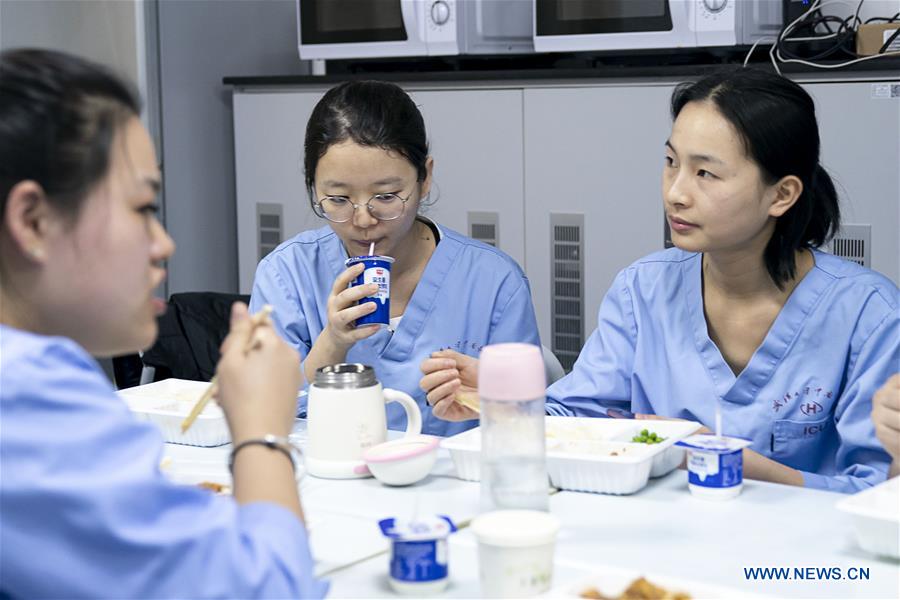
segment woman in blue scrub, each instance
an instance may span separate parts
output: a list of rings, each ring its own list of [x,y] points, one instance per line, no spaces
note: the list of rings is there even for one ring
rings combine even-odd
[[[877,440],[870,416],[873,395],[895,370],[900,358],[897,287],[883,275],[817,250],[839,227],[838,199],[830,177],[819,164],[819,137],[813,101],[800,86],[777,75],[741,68],[677,87],[672,98],[673,129],[666,143],[661,191],[675,248],[645,257],[620,272],[600,306],[597,325],[570,374],[548,388],[547,411],[550,415],[607,416],[625,410],[644,415],[695,420],[713,429],[717,405],[721,407],[722,433],[753,440],[744,457],[746,477],[849,493],[885,480],[890,458]],[[436,414],[452,418],[471,417],[453,398],[462,383],[473,385],[476,365],[462,357],[425,360],[423,384]]]
[[[395,84],[372,81],[344,82],[326,93],[314,109],[308,123],[305,140],[305,179],[312,208],[328,225],[302,233],[282,244],[259,263],[250,300],[251,311],[269,303],[275,307],[275,324],[280,334],[300,352],[307,381],[312,381],[318,367],[341,362],[358,362],[372,365],[381,384],[413,395],[422,409],[423,433],[450,435],[477,424],[435,419],[419,385],[419,364],[433,352],[449,348],[475,357],[485,343],[514,342],[540,343],[527,279],[515,261],[499,250],[443,227],[418,214],[430,192],[434,162],[429,155],[423,118],[410,97]],[[362,263],[346,268],[346,258],[366,254],[374,242],[374,254],[391,256],[390,326],[355,326],[355,320],[376,310],[374,302],[357,303],[377,290],[377,285],[347,287],[363,269]],[[397,404],[388,405],[388,428],[405,428],[405,414]]]
[[[265,322],[254,328],[244,305],[235,305],[218,372],[218,400],[228,422],[233,442],[233,498],[170,482],[159,470],[164,445],[157,427],[138,420],[117,395],[93,357],[130,353],[151,345],[157,333],[156,317],[166,305],[152,294],[165,276],[164,265],[175,245],[156,218],[160,174],[152,141],[139,120],[139,101],[131,88],[97,65],[54,51],[17,50],[0,53],[0,334],[0,515],[0,598],[57,597],[322,597],[327,590],[315,580],[291,460],[284,438],[291,428],[300,373],[298,357]]]

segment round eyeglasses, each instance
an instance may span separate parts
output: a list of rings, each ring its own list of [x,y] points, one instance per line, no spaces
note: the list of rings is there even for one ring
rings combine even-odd
[[[317,216],[336,223],[343,223],[351,220],[358,206],[365,206],[371,216],[378,220],[385,221],[397,219],[403,214],[406,205],[412,194],[411,192],[405,199],[394,193],[374,194],[365,205],[359,205],[352,202],[347,198],[342,196],[327,196],[313,203],[313,209]]]

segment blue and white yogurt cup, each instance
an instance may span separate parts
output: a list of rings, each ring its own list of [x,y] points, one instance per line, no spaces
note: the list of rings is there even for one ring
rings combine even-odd
[[[693,495],[709,499],[724,500],[734,498],[741,493],[743,478],[743,449],[751,444],[751,441],[741,438],[718,436],[711,434],[696,434],[675,443],[688,449],[687,463],[689,488]]]
[[[390,278],[391,266],[394,260],[391,256],[359,256],[350,258],[345,261],[345,266],[348,268],[360,262],[364,264],[364,271],[353,280],[351,286],[365,285],[374,283],[378,285],[378,292],[373,296],[363,298],[359,303],[373,302],[377,305],[375,311],[356,320],[356,326],[371,324],[381,324],[388,325],[390,321]]]
[[[379,521],[382,533],[392,541],[389,578],[390,585],[396,592],[424,597],[440,593],[448,584],[448,559],[447,536],[458,530],[449,517],[442,515],[433,516],[411,520],[390,518]]]

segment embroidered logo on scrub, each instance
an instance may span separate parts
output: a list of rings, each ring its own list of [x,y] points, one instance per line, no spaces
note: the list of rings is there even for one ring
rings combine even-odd
[[[807,386],[800,391],[787,393],[781,398],[772,399],[772,409],[774,413],[779,413],[781,409],[786,407],[799,399],[799,410],[804,416],[814,417],[825,410],[822,404],[815,400],[817,398],[823,400],[832,398],[834,392],[823,389],[822,387],[814,388]]]

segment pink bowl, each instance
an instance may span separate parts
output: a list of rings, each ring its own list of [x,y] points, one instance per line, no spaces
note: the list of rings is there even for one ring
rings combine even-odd
[[[436,460],[439,438],[428,435],[415,435],[401,438],[370,447],[363,452],[362,457],[371,473],[380,481],[388,485],[400,486],[413,484],[425,478],[431,470]]]

